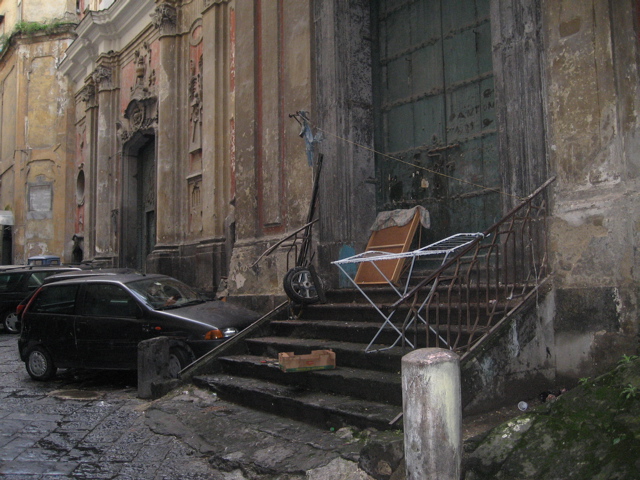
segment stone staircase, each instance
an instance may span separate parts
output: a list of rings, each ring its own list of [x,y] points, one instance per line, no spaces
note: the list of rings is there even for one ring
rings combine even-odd
[[[380,315],[362,297],[356,290],[344,290],[327,292],[327,304],[306,305],[296,316],[288,309],[268,321],[258,334],[245,339],[228,352],[216,357],[215,373],[194,376],[193,382],[200,387],[210,388],[225,400],[301,420],[326,428],[339,428],[348,424],[361,428],[374,427],[379,430],[402,428],[402,422],[397,421],[402,409],[401,373],[401,357],[411,350],[398,346],[379,351],[366,353],[365,349],[382,323]],[[320,349],[332,349],[336,354],[336,369],[289,373],[280,371],[277,359],[279,352],[292,352],[303,355]],[[369,293],[376,304],[393,303],[395,293],[388,289],[380,288]],[[373,349],[389,347],[398,336],[391,328],[385,328]],[[425,327],[418,328],[419,347],[425,347]]]
[[[410,350],[399,345],[387,349],[397,338],[397,332],[388,326],[371,347],[367,348],[383,321],[379,312],[357,290],[341,289],[327,292],[327,303],[294,308],[285,304],[212,352],[202,362],[206,367],[187,368],[185,375],[198,385],[212,388],[221,398],[330,428],[352,425],[362,428],[395,429],[403,427],[398,420],[402,411],[401,376],[401,359]],[[392,310],[394,325],[402,323],[410,309],[419,310],[422,318],[428,320],[428,327],[421,323],[405,336],[418,348],[431,347],[451,348],[461,355],[461,366],[470,365],[501,333],[536,297],[550,277],[547,266],[546,188],[553,182],[551,178],[474,241],[451,256],[433,271],[427,267],[424,278],[412,277],[416,282],[401,296],[390,288],[367,288],[366,293],[380,311]],[[308,353],[321,349],[332,349],[336,355],[337,369],[285,374],[278,368],[278,352]]]

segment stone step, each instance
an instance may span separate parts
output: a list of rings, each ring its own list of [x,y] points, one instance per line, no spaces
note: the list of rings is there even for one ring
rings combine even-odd
[[[366,346],[376,335],[383,321],[372,322],[337,320],[280,320],[271,322],[271,326],[274,336],[286,337],[311,338],[338,341],[348,338],[352,343],[361,343]],[[435,341],[436,332],[447,344],[440,343],[439,346],[444,347],[449,344],[454,344],[457,338],[458,343],[466,341],[469,335],[466,328],[453,326],[448,331],[444,326],[436,327],[431,326],[430,344],[426,346],[426,325],[420,324],[417,329],[412,325],[406,332],[407,338],[418,348],[432,347],[436,346]],[[398,337],[398,332],[387,325],[377,337],[376,344],[389,345],[394,343]],[[476,333],[484,333],[488,328],[478,328]]]
[[[348,338],[351,342],[368,344],[376,334],[383,320],[373,322],[338,320],[284,320],[271,322],[271,326],[276,336],[304,338],[319,338],[330,340],[340,341]],[[386,344],[393,343],[398,334],[392,329],[387,326],[378,337],[379,343]]]
[[[339,303],[331,303],[307,305],[297,312],[297,318],[308,320],[337,319],[348,321],[374,322],[383,319],[377,308],[385,315],[389,315],[393,301],[386,303],[376,303],[376,307],[365,302]],[[504,313],[506,307],[502,305],[497,306],[476,300],[470,304],[460,303],[453,299],[448,303],[444,302],[445,298],[440,298],[438,302],[432,303],[427,310],[423,309],[420,315],[432,322],[436,315],[449,310],[453,315],[464,316],[469,315],[474,318],[478,317],[482,320],[488,317],[486,312],[494,310],[496,314]],[[393,316],[397,319],[403,319],[409,311],[409,304],[398,307]]]
[[[360,399],[391,404],[401,407],[402,403],[401,377],[399,373],[385,372],[346,367],[341,367],[330,370],[321,370],[302,372],[283,372],[279,367],[277,359],[262,356],[246,355],[235,355],[227,357],[220,357],[219,361],[225,373],[245,377],[250,377],[292,386],[296,385],[311,390],[315,390],[327,393],[347,395]]]
[[[337,429],[346,426],[353,426],[364,429],[372,427],[380,430],[401,429],[401,422],[391,424],[403,410],[399,407],[377,402],[373,402],[342,395],[334,395],[307,390],[298,386],[284,385],[262,380],[221,374],[195,376],[193,381],[197,386],[215,391],[222,399],[264,411],[299,420],[328,429],[333,428]]]
[[[409,348],[394,347],[384,350],[367,353],[365,350],[366,344],[314,338],[302,338],[270,336],[246,339],[246,343],[250,354],[276,358],[280,352],[293,352],[297,354],[307,354],[314,350],[332,349],[336,354],[336,365],[342,367],[350,367],[391,372],[401,372],[401,357],[410,352]],[[372,348],[385,348],[389,345],[375,344]]]

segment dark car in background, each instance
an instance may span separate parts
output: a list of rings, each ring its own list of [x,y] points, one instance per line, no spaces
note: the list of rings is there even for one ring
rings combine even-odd
[[[16,313],[16,308],[24,298],[28,296],[43,284],[44,280],[48,277],[62,272],[79,271],[79,268],[58,266],[54,267],[28,266],[23,266],[19,268],[9,268],[0,270],[0,318],[6,332],[11,333],[19,333],[19,328],[18,317]]]
[[[169,373],[174,376],[191,362],[248,326],[259,317],[257,313],[226,302],[204,300],[190,287],[174,278],[162,275],[130,273],[71,278],[43,285],[32,297],[22,313],[22,329],[18,344],[20,355],[30,376],[36,380],[47,380],[54,376],[58,368],[133,370],[137,368],[138,342],[155,337],[166,336],[179,340],[169,353]]]

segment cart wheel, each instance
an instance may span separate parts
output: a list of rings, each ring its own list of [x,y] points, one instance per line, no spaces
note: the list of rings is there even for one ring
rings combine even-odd
[[[284,278],[283,285],[285,291],[288,297],[294,302],[302,304],[312,304],[319,301],[319,297],[318,290],[313,281],[312,275],[309,269],[305,267],[295,267],[287,272]]]

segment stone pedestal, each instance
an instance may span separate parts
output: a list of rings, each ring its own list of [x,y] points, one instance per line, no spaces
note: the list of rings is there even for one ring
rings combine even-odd
[[[462,448],[461,397],[461,389],[459,356],[449,350],[433,348],[415,350],[402,358],[402,375],[406,476],[407,480],[460,480]]]
[[[138,397],[145,399],[153,399],[161,397],[179,384],[178,379],[171,379],[168,374],[169,354],[171,346],[175,345],[175,340],[164,337],[158,337],[140,342],[138,346]]]

